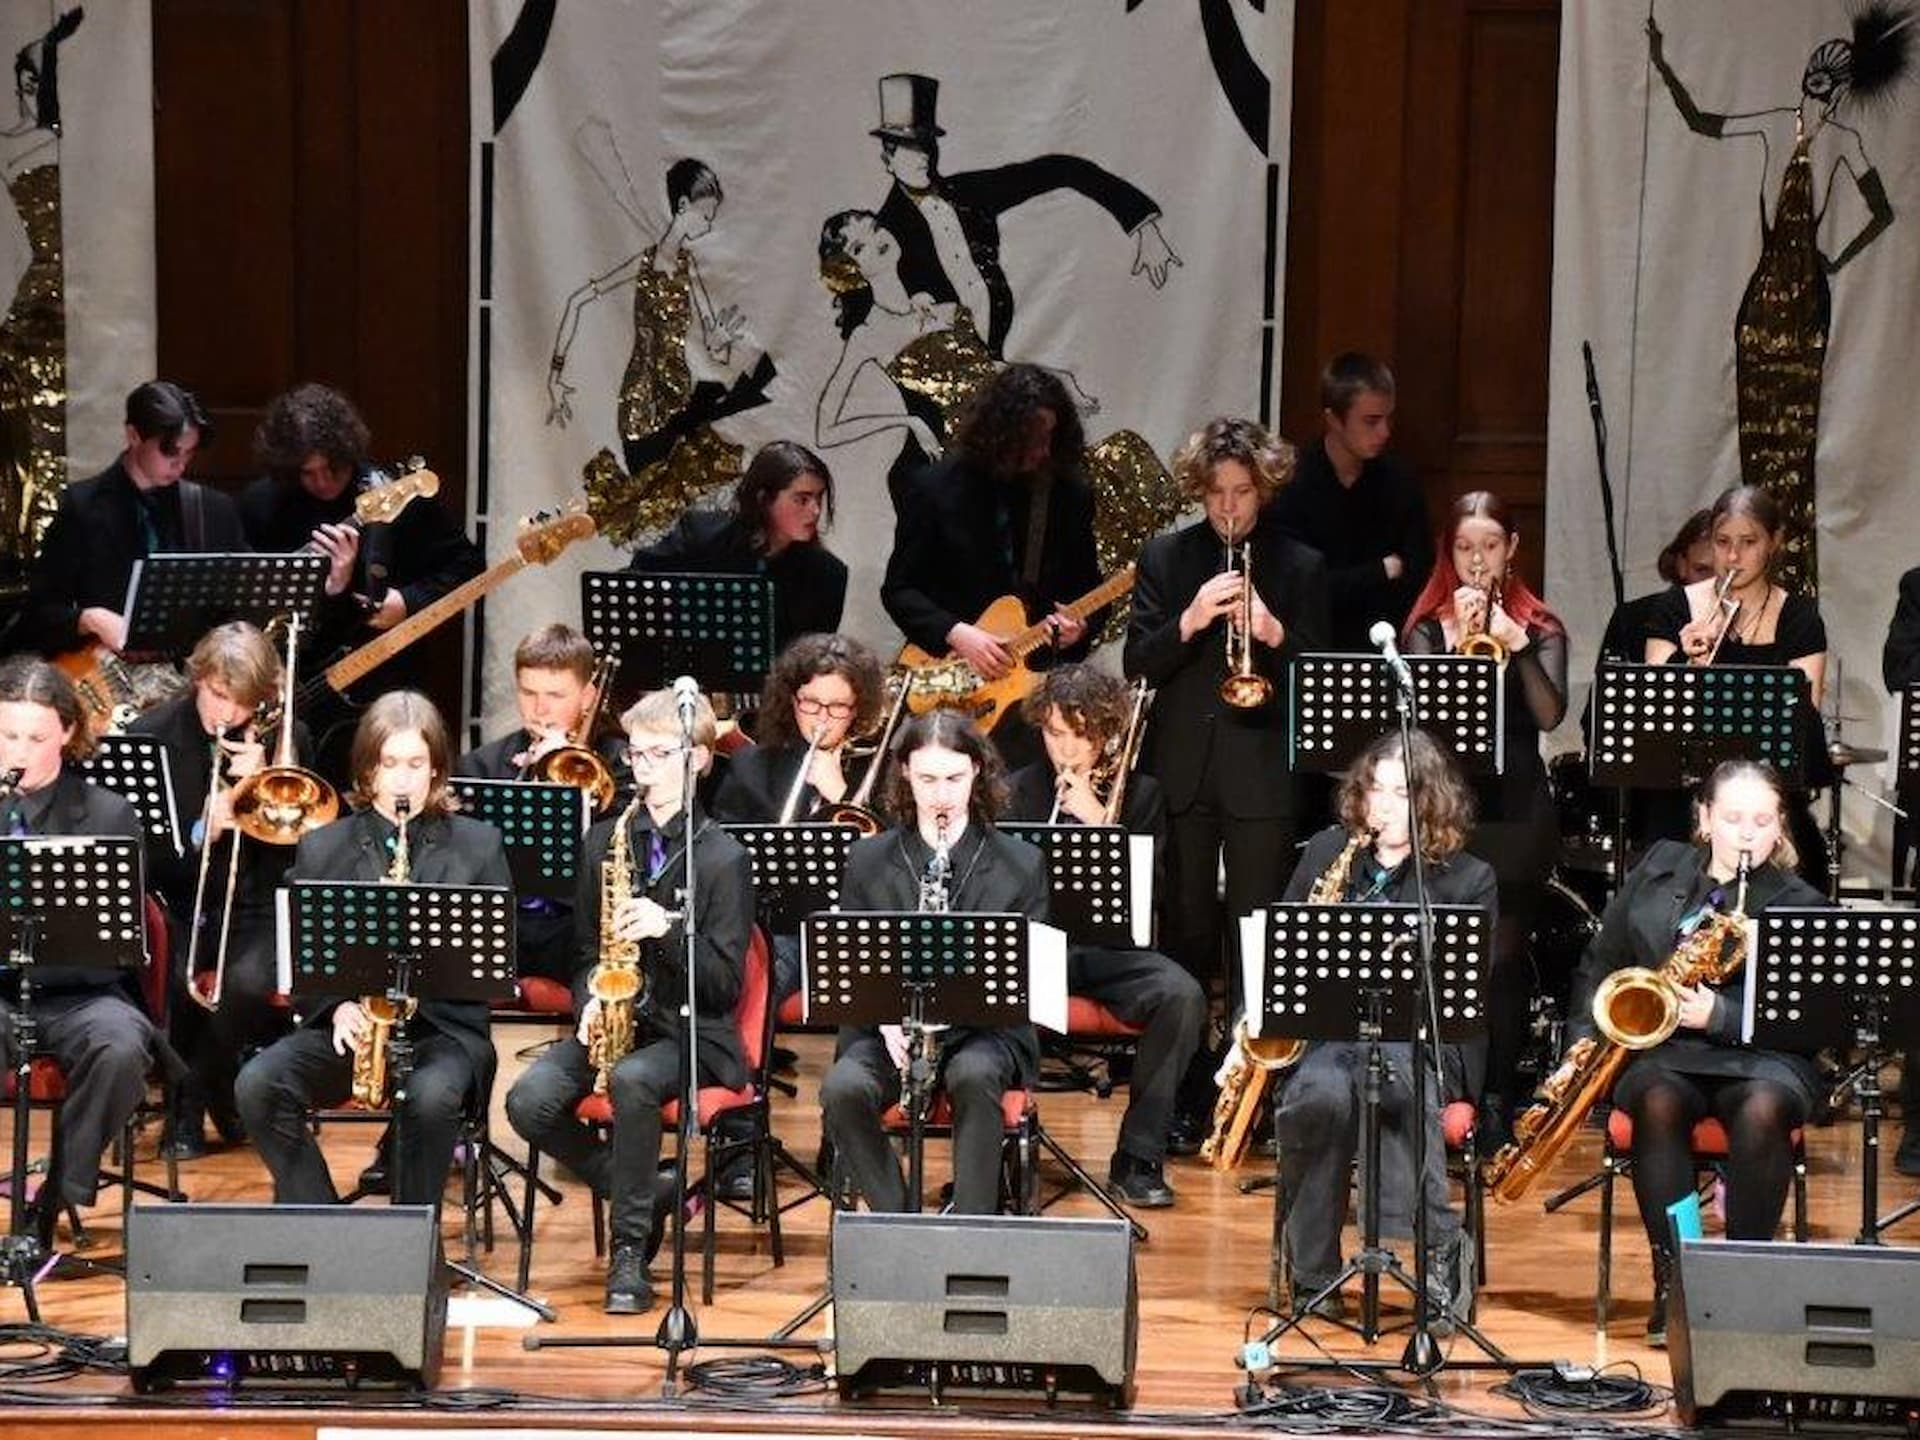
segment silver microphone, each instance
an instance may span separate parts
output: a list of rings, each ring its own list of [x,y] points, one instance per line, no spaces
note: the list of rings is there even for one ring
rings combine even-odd
[[[691,676],[681,675],[672,682],[672,688],[683,734],[690,737],[693,731],[696,708],[701,692],[697,681]]]
[[[1394,627],[1387,620],[1379,620],[1369,629],[1369,640],[1379,651],[1399,685],[1409,692],[1414,688],[1411,671],[1397,647]]]

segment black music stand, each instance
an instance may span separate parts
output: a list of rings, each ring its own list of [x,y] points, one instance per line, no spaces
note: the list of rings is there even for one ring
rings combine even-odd
[[[160,737],[144,734],[110,734],[101,736],[93,754],[81,768],[87,779],[127,799],[133,805],[148,843],[177,856],[185,850],[171,777],[170,752]]]
[[[8,1233],[0,1242],[0,1283],[21,1290],[30,1322],[40,1323],[36,1283],[62,1262],[95,1273],[116,1273],[111,1265],[58,1253],[28,1226],[26,1193],[31,1102],[31,1064],[39,1038],[32,977],[43,944],[61,966],[137,971],[146,960],[140,841],[113,837],[0,837],[0,964],[14,969],[14,986],[8,1018],[14,1085]],[[62,1177],[56,1164],[50,1164],[41,1195],[43,1213],[57,1215]]]
[[[514,903],[512,890],[498,886],[301,880],[284,889],[292,995],[330,998],[384,995],[402,1013],[421,1000],[464,1000],[490,1004],[515,994]],[[396,1168],[405,1151],[405,1097],[415,1058],[407,1024],[395,1024],[389,1046],[392,1103],[389,1111]],[[443,1265],[469,1283],[517,1303],[546,1321],[556,1318],[552,1308],[484,1274],[476,1266],[443,1258]],[[475,1241],[469,1226],[468,1255],[471,1261]]]
[[[590,819],[586,793],[572,786],[542,781],[501,780],[454,776],[447,783],[465,813],[499,829],[517,898],[573,902],[582,840]]]
[[[1296,771],[1340,774],[1368,743],[1397,725],[1397,686],[1376,655],[1312,654],[1298,657],[1289,671],[1292,694],[1291,764]],[[1408,655],[1404,660],[1413,678],[1423,728],[1453,752],[1464,774],[1471,778],[1502,774],[1505,766],[1505,668],[1486,656]]]
[[[749,851],[759,920],[769,934],[798,935],[806,918],[836,905],[849,850],[860,834],[850,825],[822,822],[732,823],[722,827]]]
[[[773,586],[765,575],[721,573],[653,573],[624,570],[586,573],[581,576],[583,630],[599,654],[616,657],[622,699],[664,686],[672,677],[684,674],[696,677],[706,691],[757,693],[773,663]]]
[[[1128,948],[1149,948],[1152,943],[1153,837],[1131,834],[1124,826],[1001,821],[1001,831],[1039,847],[1046,857],[1049,883],[1049,923],[1065,931],[1071,943]]]
[[[158,553],[134,562],[123,612],[127,619],[126,655],[184,656],[211,626],[230,621],[248,621],[263,629],[275,618],[297,613],[303,631],[310,630],[313,615],[322,600],[329,564],[326,555],[304,551],[291,553]]]
[[[1895,785],[1910,813],[1920,804],[1920,683],[1906,687],[1900,694],[1897,746],[1894,753]]]
[[[1885,1216],[1878,1216],[1879,1123],[1884,1114],[1878,1073],[1888,1057],[1902,1046],[1895,1038],[1920,1034],[1920,915],[1910,910],[1867,911],[1822,907],[1775,907],[1761,912],[1746,990],[1742,1040],[1762,1048],[1807,1053],[1827,1047],[1863,1057],[1836,1087],[1836,1096],[1851,1090],[1862,1109],[1861,1226],[1855,1244],[1881,1244],[1881,1232],[1920,1210],[1920,1201],[1909,1202]]]
[[[1262,1338],[1265,1347],[1304,1322],[1321,1302],[1358,1275],[1362,1281],[1361,1338],[1370,1343],[1379,1338],[1379,1281],[1386,1274],[1418,1298],[1419,1286],[1381,1242],[1379,1227],[1380,1108],[1387,1065],[1382,1046],[1399,1036],[1411,1037],[1423,1022],[1418,952],[1421,918],[1419,905],[1284,903],[1253,912],[1247,923],[1254,941],[1242,952],[1246,975],[1251,1033],[1330,1042],[1362,1042],[1367,1048],[1362,1095],[1362,1142],[1365,1182],[1361,1191],[1361,1248],[1336,1277]],[[1485,988],[1492,949],[1492,927],[1488,913],[1476,906],[1432,905],[1434,975],[1440,1030],[1433,1043],[1465,1041],[1485,1031]],[[1454,1323],[1503,1369],[1512,1362],[1463,1316],[1452,1316]],[[1424,1214],[1424,1167],[1416,1171],[1415,1216]],[[1304,1362],[1276,1359],[1272,1363],[1287,1369]],[[1369,1362],[1384,1370],[1406,1367]]]

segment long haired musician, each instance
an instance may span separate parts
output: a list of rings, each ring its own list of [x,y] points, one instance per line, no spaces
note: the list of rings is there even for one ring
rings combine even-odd
[[[212,628],[197,642],[186,663],[189,691],[137,717],[128,728],[166,743],[176,813],[187,843],[180,856],[155,856],[148,877],[166,905],[176,958],[168,1017],[171,1040],[193,1073],[177,1088],[162,1145],[178,1159],[205,1154],[204,1123],[210,1113],[221,1136],[231,1143],[242,1137],[232,1090],[244,1053],[278,1038],[286,1029],[285,1013],[276,1003],[274,896],[292,859],[292,848],[249,840],[234,828],[233,787],[265,766],[274,737],[258,725],[260,711],[281,688],[282,663],[271,639],[251,623],[232,622]],[[294,756],[303,765],[313,760],[306,727],[295,719]],[[218,995],[210,1013],[199,1001]]]
[[[123,973],[110,969],[53,963],[49,959],[34,965],[34,1003],[40,1047],[58,1063],[68,1087],[55,1137],[48,1193],[37,1197],[31,1218],[44,1244],[49,1244],[61,1209],[94,1203],[102,1154],[143,1098],[158,1037]],[[73,765],[92,749],[81,702],[69,679],[51,664],[26,655],[0,663],[0,769],[13,781],[0,796],[0,834],[19,836],[141,836],[139,822],[131,802],[88,781]],[[12,1067],[10,1014],[15,991],[0,995],[0,1058]]]
[[[1403,627],[1403,642],[1410,654],[1477,653],[1494,655],[1504,663],[1505,768],[1501,775],[1474,783],[1477,813],[1472,851],[1492,865],[1499,879],[1500,902],[1490,991],[1484,1077],[1469,1074],[1470,1089],[1481,1096],[1481,1140],[1496,1145],[1505,1142],[1529,1020],[1529,1001],[1534,988],[1526,942],[1541,907],[1559,844],[1557,817],[1540,748],[1540,736],[1561,723],[1568,699],[1566,628],[1515,569],[1520,535],[1505,501],[1487,491],[1474,491],[1455,500],[1438,543],[1436,562]],[[1481,1046],[1469,1046],[1469,1070],[1480,1068]]]
[[[547,1050],[509,1090],[505,1109],[515,1132],[579,1176],[610,1205],[611,1253],[604,1296],[607,1313],[636,1314],[651,1308],[654,1287],[647,1266],[663,1235],[658,1202],[672,1196],[656,1184],[664,1103],[678,1095],[684,1066],[685,933],[677,908],[688,844],[692,844],[698,914],[694,1004],[698,1015],[698,1083],[739,1089],[749,1081],[746,1060],[734,1019],[754,917],[751,861],[741,845],[686,801],[682,731],[674,692],[664,689],[645,694],[621,716],[637,795],[625,810],[592,826],[584,842],[576,896],[575,1031]],[[703,696],[695,702],[691,735],[696,776],[710,765],[718,722]],[[598,1088],[611,1097],[612,1125],[607,1141],[575,1118],[576,1105]]]
[[[1113,1191],[1130,1204],[1147,1208],[1171,1205],[1176,1197],[1163,1168],[1179,1082],[1200,1044],[1207,1013],[1206,997],[1193,975],[1153,948],[1093,944],[1069,935],[1068,992],[1094,1000],[1124,1022],[1141,1028],[1126,1106],[1108,1173]],[[1070,824],[1118,824],[1132,834],[1151,837],[1158,861],[1166,836],[1166,800],[1153,776],[1127,773],[1131,733],[1144,722],[1144,712],[1132,691],[1116,677],[1089,664],[1072,664],[1049,671],[1025,704],[1027,718],[1040,731],[1045,757],[1011,775],[1009,818]]]
[[[1497,917],[1497,882],[1491,867],[1465,850],[1473,824],[1473,798],[1450,755],[1424,731],[1414,730],[1409,767],[1398,732],[1381,736],[1364,749],[1342,777],[1335,794],[1338,822],[1311,837],[1282,897],[1288,903],[1332,895],[1335,903],[1416,903],[1420,895],[1412,854],[1410,789],[1416,796],[1429,898],[1433,904],[1475,905]],[[1286,1235],[1295,1305],[1304,1303],[1333,1280],[1341,1268],[1340,1235],[1347,1215],[1350,1172],[1358,1147],[1367,1048],[1356,1041],[1312,1044],[1280,1090],[1275,1117],[1281,1181],[1291,1198]],[[1465,1094],[1465,1068],[1459,1045],[1439,1046],[1440,1084],[1428,1076],[1426,1174],[1417,1181],[1412,1172],[1410,1043],[1398,1041],[1384,1045],[1389,1071],[1382,1095],[1382,1174],[1377,1189],[1382,1237],[1411,1237],[1416,1194],[1426,1197],[1431,1275],[1461,1314],[1471,1289],[1471,1260],[1463,1252],[1460,1223],[1448,1202],[1440,1113],[1445,1098]],[[1319,1307],[1322,1315],[1343,1313],[1337,1292]]]
[[[350,750],[353,812],[300,838],[287,880],[375,881],[388,880],[509,887],[512,881],[499,832],[490,825],[453,813],[447,783],[452,757],[447,727],[430,700],[416,692],[394,691],[377,698],[358,721]],[[359,998],[295,993],[298,1027],[245,1065],[236,1083],[236,1101],[243,1124],[272,1176],[276,1203],[333,1203],[337,1193],[308,1118],[310,1108],[343,1104],[353,1091],[356,1054],[373,1038],[374,1022]],[[480,1001],[422,999],[409,1025],[416,1062],[406,1092],[405,1148],[395,1157],[391,1194],[400,1203],[437,1205],[458,1138],[461,1116],[486,1103],[495,1063],[487,1007]]]
[[[1044,920],[1047,900],[1044,860],[1037,849],[993,828],[1006,800],[1001,760],[991,744],[961,712],[938,709],[905,722],[894,744],[888,806],[900,819],[893,828],[853,843],[837,908],[845,912],[919,910],[934,875],[946,910],[1020,912]],[[950,1098],[953,1115],[953,1210],[962,1214],[988,1214],[997,1209],[1003,1092],[1036,1079],[1038,1040],[1030,1023],[996,1029],[949,1028],[938,1035],[937,1083]],[[907,1187],[882,1124],[885,1111],[900,1099],[908,1048],[898,1026],[842,1029],[835,1059],[821,1086],[823,1124],[856,1187],[875,1212],[907,1209]]]
[[[1170,953],[1206,988],[1223,978],[1231,996],[1239,971],[1220,905],[1219,874],[1225,864],[1225,915],[1242,915],[1272,900],[1292,855],[1297,802],[1289,755],[1289,707],[1285,665],[1290,656],[1325,649],[1330,632],[1326,571],[1318,553],[1283,534],[1269,503],[1293,471],[1292,449],[1255,421],[1220,417],[1195,432],[1176,454],[1172,469],[1186,496],[1204,507],[1204,522],[1153,537],[1141,553],[1123,661],[1128,679],[1144,679],[1157,692],[1142,751],[1141,769],[1158,780],[1169,811],[1169,875],[1161,928]],[[1170,1144],[1174,1154],[1196,1153],[1213,1108],[1212,1063],[1202,1055],[1183,1082]],[[1243,578],[1244,562],[1251,564],[1251,590]]]
[[[1779,1225],[1791,1175],[1790,1132],[1808,1121],[1821,1090],[1818,1073],[1809,1057],[1756,1049],[1740,1044],[1746,978],[1743,966],[1722,983],[1677,988],[1677,1027],[1671,1037],[1631,1057],[1613,1087],[1611,1103],[1633,1119],[1633,1189],[1654,1256],[1656,1294],[1647,1332],[1650,1343],[1664,1344],[1667,1286],[1672,1264],[1666,1207],[1693,1191],[1695,1172],[1689,1138],[1695,1124],[1711,1116],[1724,1124],[1729,1142],[1725,1218],[1728,1238],[1770,1240]],[[1774,905],[1824,905],[1824,897],[1792,872],[1797,859],[1785,825],[1785,795],[1772,768],[1750,761],[1728,761],[1717,767],[1700,792],[1692,841],[1657,841],[1608,905],[1576,977],[1568,1034],[1574,1044],[1597,1036],[1593,998],[1609,974],[1629,966],[1659,967],[1711,914],[1733,911],[1742,856],[1748,860],[1744,913],[1754,916]]]

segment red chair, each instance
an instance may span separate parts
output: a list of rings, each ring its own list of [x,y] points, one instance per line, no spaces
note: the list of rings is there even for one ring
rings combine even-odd
[[[1085,996],[1069,994],[1067,1028],[1063,1036],[1043,1036],[1043,1064],[1051,1062],[1063,1069],[1043,1075],[1042,1090],[1089,1090],[1102,1100],[1110,1098],[1114,1087],[1109,1068],[1112,1057],[1131,1048],[1143,1029],[1122,1020],[1104,1005]]]
[[[699,1177],[689,1182],[687,1195],[704,1194],[702,1303],[713,1302],[717,1211],[721,1203],[743,1212],[753,1224],[767,1224],[775,1266],[784,1266],[784,1247],[777,1190],[778,1167],[784,1163],[815,1189],[814,1177],[789,1154],[773,1134],[767,1080],[773,1022],[771,999],[771,946],[757,925],[752,932],[744,965],[742,986],[733,1014],[750,1075],[746,1087],[703,1086],[697,1091],[695,1120],[705,1146],[705,1165]],[[711,1179],[741,1149],[751,1149],[755,1183],[755,1197],[746,1208],[713,1198]],[[530,1145],[526,1166],[528,1181],[523,1200],[527,1240],[522,1249],[518,1288],[526,1289],[530,1274],[533,1220],[538,1184],[540,1152]],[[613,1123],[612,1102],[608,1095],[590,1094],[579,1102],[574,1112],[579,1122],[604,1133]],[[597,1195],[591,1200],[595,1256],[606,1253],[606,1229],[603,1202]],[[719,1132],[718,1121],[725,1115],[748,1115],[751,1132],[746,1138],[729,1138]],[[661,1107],[663,1134],[678,1134],[681,1106],[672,1098]]]

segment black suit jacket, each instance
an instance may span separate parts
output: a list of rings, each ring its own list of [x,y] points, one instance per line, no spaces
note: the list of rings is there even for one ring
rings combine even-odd
[[[843,616],[848,574],[847,566],[821,544],[790,545],[773,558],[754,548],[747,528],[729,513],[706,510],[687,511],[659,543],[636,550],[628,567],[635,570],[765,574],[772,582],[774,610],[774,641],[776,653],[801,634],[837,632]]]
[[[491,826],[461,815],[413,819],[408,828],[411,879],[420,883],[511,887],[511,879],[499,832]],[[392,863],[384,840],[392,827],[374,811],[364,809],[311,832],[299,841],[288,880],[375,881],[386,877]],[[487,1005],[481,1001],[422,1000],[416,1018],[457,1041],[482,1081],[482,1094],[491,1084],[494,1062]],[[330,1023],[332,1011],[343,997],[301,996],[301,1023],[311,1027]]]
[[[1090,488],[1079,474],[1056,476],[1049,489],[1047,522],[1036,580],[1031,587],[1021,581],[1027,535],[1028,492],[1025,481],[1002,481],[965,457],[954,454],[910,479],[897,514],[894,544],[881,589],[882,604],[909,641],[935,654],[946,653],[948,631],[958,622],[973,623],[992,601],[1004,594],[1020,594],[1030,622],[1097,587],[1101,579],[1093,529],[1094,503]],[[1101,613],[1089,619],[1086,639],[1062,654],[1070,660],[1084,656],[1100,626]],[[1003,493],[1008,499],[1013,556],[1009,557],[998,519]]]
[[[734,1021],[755,914],[751,859],[745,848],[705,816],[696,815],[693,859],[697,894],[697,935],[694,982],[701,1072],[718,1084],[740,1089],[749,1081],[746,1056]],[[636,1024],[637,1041],[684,1035],[683,1006],[686,1000],[684,927],[676,922],[664,936],[642,942],[640,963],[646,982]],[[597,823],[587,834],[575,900],[578,948],[573,991],[576,1018],[587,999],[587,978],[600,957],[602,872],[618,816]],[[644,804],[636,809],[628,830],[636,891],[668,909],[678,909],[685,862],[686,813],[676,812],[661,832],[666,847],[659,873],[647,881],[650,840],[656,828]]]
[[[1271,512],[1262,515],[1251,533],[1255,583],[1260,597],[1285,627],[1280,649],[1253,644],[1254,667],[1273,684],[1273,697],[1251,711],[1226,706],[1218,689],[1227,673],[1224,620],[1182,642],[1179,617],[1204,582],[1223,569],[1223,545],[1205,521],[1150,539],[1141,554],[1123,661],[1128,678],[1144,678],[1157,692],[1143,747],[1142,767],[1159,779],[1171,811],[1182,812],[1194,804],[1210,765],[1221,766],[1237,782],[1226,790],[1228,813],[1240,819],[1291,816],[1295,805],[1289,759],[1290,712],[1288,663],[1295,655],[1327,649],[1329,629],[1325,568],[1317,552],[1284,535]]]
[[[1437,905],[1472,905],[1483,909],[1497,922],[1497,879],[1491,865],[1464,850],[1442,861],[1429,862],[1425,868],[1431,901]],[[1282,898],[1284,902],[1302,902],[1340,853],[1350,837],[1341,825],[1322,828],[1307,843]],[[1379,897],[1384,903],[1417,903],[1418,889],[1412,864],[1402,865]],[[1372,851],[1363,849],[1355,858],[1354,866],[1372,862]]]
[[[9,640],[9,648],[36,649],[51,655],[82,643],[77,623],[81,610],[95,605],[121,612],[134,563],[148,553],[140,516],[141,504],[136,487],[119,459],[101,473],[64,488],[31,572],[28,595]],[[250,550],[232,498],[195,482],[179,482],[181,530],[179,550],[214,553]]]
[[[142,835],[136,810],[128,800],[85,779],[76,771],[63,764],[41,823],[31,833],[48,836],[119,836],[141,840]],[[137,977],[127,972],[95,967],[67,966],[47,962],[51,957],[42,957],[35,967],[33,978],[36,993],[48,995],[96,991],[116,992],[138,1003],[140,995]]]
[[[1050,154],[987,169],[933,177],[932,190],[953,205],[967,245],[990,293],[990,312],[983,327],[989,351],[1000,356],[1014,310],[1014,298],[1000,260],[1000,214],[1060,188],[1074,191],[1105,209],[1123,231],[1131,232],[1160,211],[1148,194],[1095,163],[1074,155]],[[878,212],[878,223],[895,236],[900,248],[898,272],[909,294],[924,293],[939,302],[959,299],[941,263],[930,228],[911,195],[896,180]]]
[[[1044,857],[1035,846],[972,822],[951,850],[953,880],[949,908],[956,912],[1015,912],[1043,922],[1047,917],[1047,887]],[[920,883],[930,852],[916,830],[904,825],[855,842],[850,849],[837,910],[891,912],[917,910]],[[1037,1075],[1039,1056],[1038,1038],[1031,1022],[997,1030],[1017,1057],[1024,1083],[1031,1084]],[[973,1032],[964,1026],[945,1032],[944,1045],[956,1044]],[[842,1032],[841,1047],[854,1035],[875,1030]]]
[[[1920,566],[1904,572],[1899,582],[1898,599],[1883,649],[1883,679],[1889,691],[1896,693],[1920,680]]]

